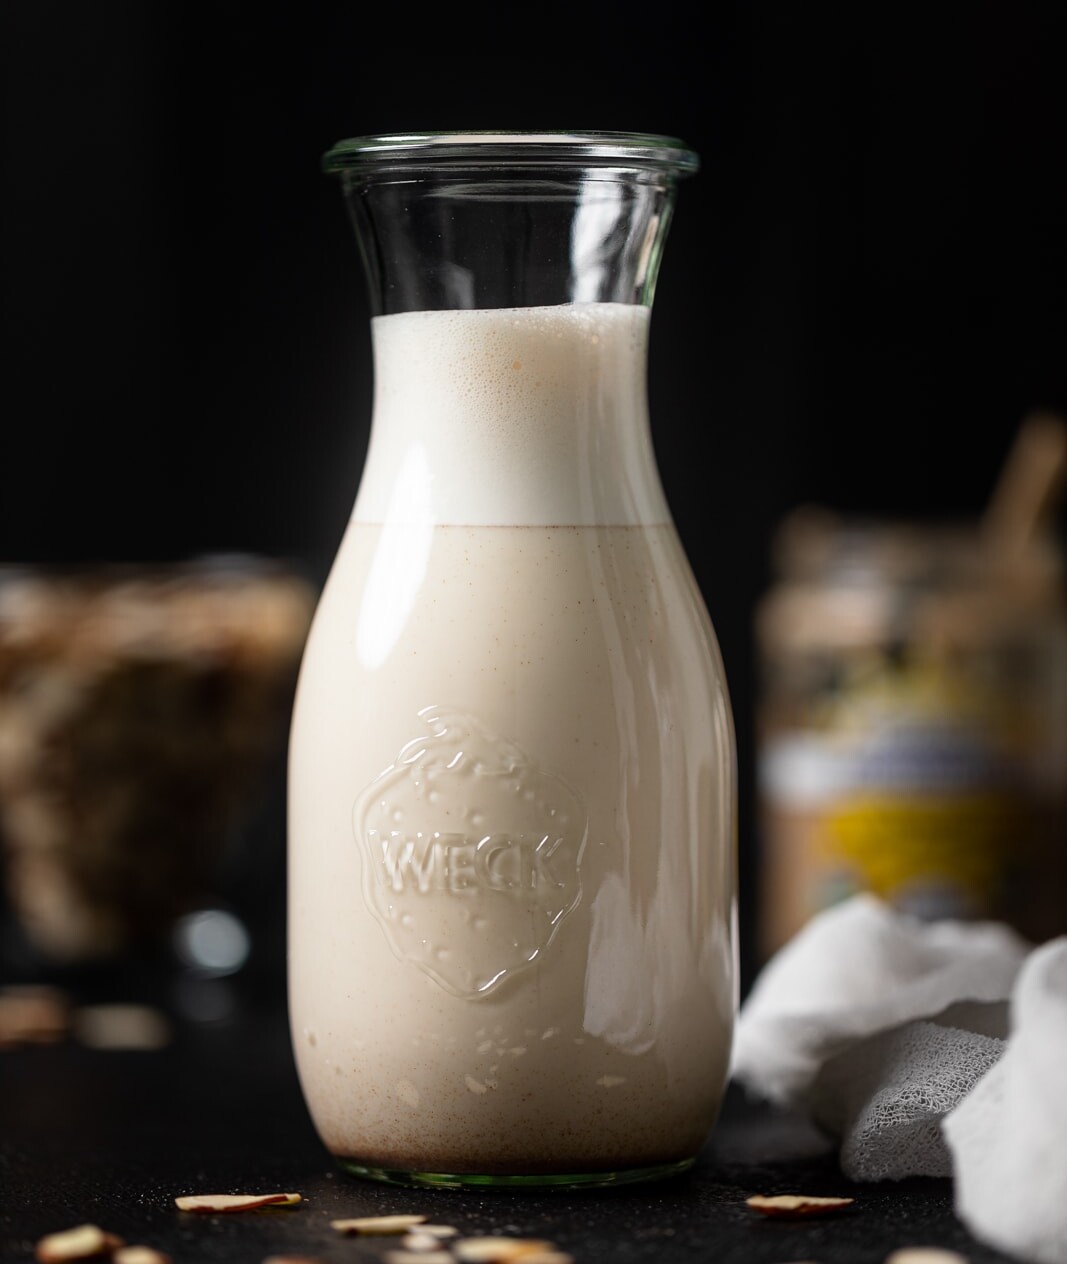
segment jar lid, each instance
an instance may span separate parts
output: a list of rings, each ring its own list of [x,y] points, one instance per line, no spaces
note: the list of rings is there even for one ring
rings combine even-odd
[[[567,131],[439,131],[372,135],[340,140],[323,156],[323,169],[330,174],[359,169],[383,169],[394,165],[426,167],[575,167],[590,166],[652,170],[679,177],[697,172],[700,157],[681,140],[668,136],[618,131],[571,132]]]

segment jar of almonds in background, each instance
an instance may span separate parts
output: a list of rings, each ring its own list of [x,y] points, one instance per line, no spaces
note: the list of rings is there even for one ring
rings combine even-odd
[[[955,526],[843,519],[817,508],[799,509],[782,523],[775,541],[776,580],[758,607],[756,627],[760,681],[757,733],[760,832],[758,942],[764,960],[819,911],[854,893],[866,890],[919,917],[999,918],[1036,942],[1067,930],[1067,612],[1062,551],[1046,523],[1057,462],[1048,445],[1023,457],[1021,441],[985,521]],[[1024,479],[1018,466],[1042,462]]]

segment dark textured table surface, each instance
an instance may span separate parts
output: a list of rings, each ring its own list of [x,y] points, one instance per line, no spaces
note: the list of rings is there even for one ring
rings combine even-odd
[[[172,1043],[152,1053],[93,1049],[70,1040],[55,1045],[0,1051],[0,1262],[30,1261],[40,1236],[87,1221],[170,1254],[176,1264],[258,1264],[270,1254],[306,1254],[329,1264],[380,1261],[396,1240],[340,1238],[328,1223],[334,1217],[419,1211],[471,1234],[490,1232],[549,1238],[581,1264],[694,1264],[783,1264],[798,1260],[837,1264],[880,1264],[892,1249],[919,1244],[957,1249],[977,1264],[1005,1259],[973,1241],[953,1215],[951,1182],[926,1180],[853,1187],[840,1176],[833,1151],[818,1153],[804,1124],[748,1102],[732,1090],[714,1134],[694,1169],[683,1177],[651,1185],[575,1193],[463,1192],[405,1189],[361,1181],[341,1173],[321,1146],[304,1110],[290,1054],[284,1011],[249,1002],[225,1019],[177,1022]],[[172,1201],[178,1193],[299,1191],[306,1201],[297,1209],[213,1217],[180,1213]],[[771,1221],[744,1205],[750,1193],[852,1195],[855,1204],[831,1217],[803,1222]]]

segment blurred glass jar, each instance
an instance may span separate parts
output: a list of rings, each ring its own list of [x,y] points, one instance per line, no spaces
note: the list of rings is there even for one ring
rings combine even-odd
[[[164,942],[178,917],[212,896],[221,856],[233,829],[242,824],[268,759],[282,745],[297,671],[315,597],[309,583],[280,564],[244,556],[218,555],[163,567],[0,568],[0,855],[9,910],[32,951],[48,966],[112,960],[124,952]]]
[[[803,509],[784,521],[775,540],[776,581],[758,606],[756,626],[760,676],[757,733],[760,832],[759,949],[765,959],[817,912],[857,891],[869,891],[920,917],[1001,918],[1035,941],[1067,930],[1067,849],[1063,835],[1067,801],[1067,633],[1061,552],[1048,532],[1037,535],[1020,548],[996,550],[978,524],[955,527],[841,520],[819,509]]]

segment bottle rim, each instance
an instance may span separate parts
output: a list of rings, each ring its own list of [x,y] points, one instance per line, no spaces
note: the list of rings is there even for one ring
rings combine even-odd
[[[654,171],[680,178],[697,172],[700,163],[698,154],[681,139],[659,134],[616,131],[451,131],[388,133],[340,139],[322,156],[323,170],[329,174],[359,171],[369,172],[394,167],[467,168],[592,167]]]

